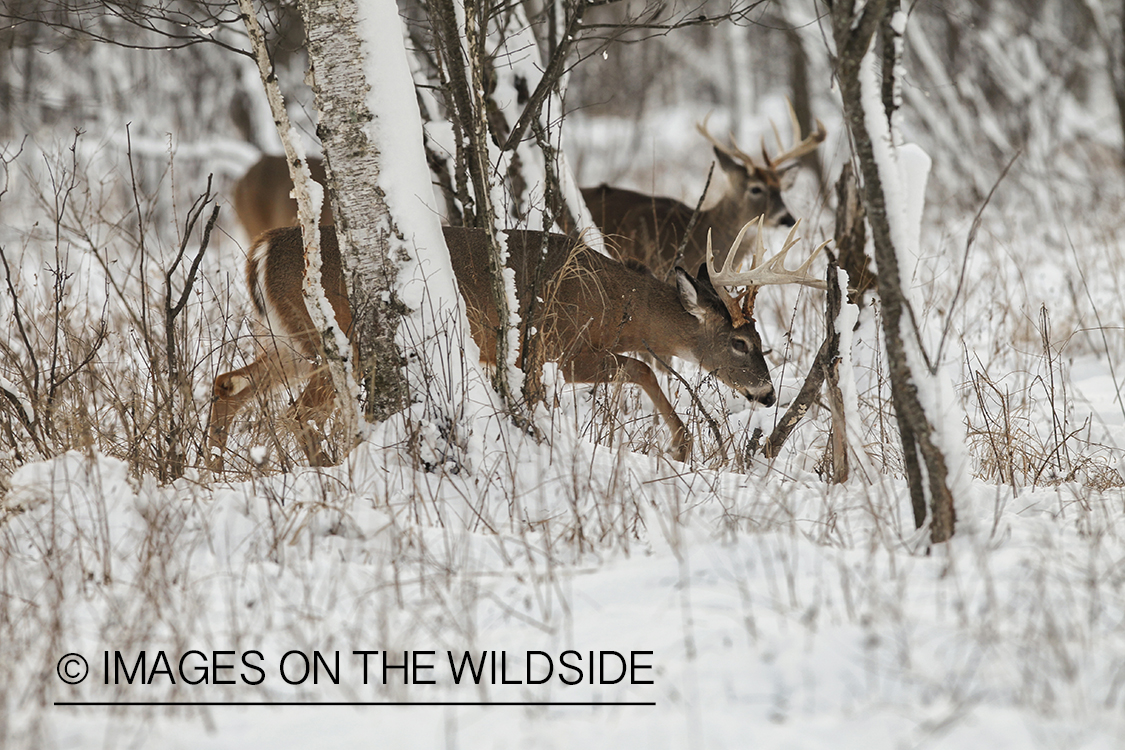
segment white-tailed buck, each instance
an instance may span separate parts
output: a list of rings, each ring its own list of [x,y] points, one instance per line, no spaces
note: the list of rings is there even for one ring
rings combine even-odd
[[[264,155],[232,187],[232,200],[236,214],[252,240],[269,229],[298,225],[296,200],[291,196],[293,184],[285,157],[277,155]],[[326,186],[325,168],[321,159],[309,156],[307,160],[313,180]],[[330,203],[325,193],[320,220],[320,224],[331,224],[333,220]]]
[[[827,135],[823,124],[817,120],[817,130],[803,139],[795,113],[790,105],[794,145],[785,150],[778,135],[779,154],[769,157],[763,141],[761,163],[739,148],[732,134],[730,147],[721,143],[708,132],[706,119],[696,127],[711,144],[718,161],[728,180],[728,188],[720,200],[709,208],[700,210],[689,236],[688,229],[696,209],[671,198],[651,196],[605,185],[582,189],[582,194],[594,218],[619,258],[636,260],[649,266],[659,277],[666,277],[677,262],[677,255],[682,245],[684,254],[678,265],[695,269],[703,260],[709,234],[719,250],[718,263],[725,263],[728,248],[736,253],[736,261],[741,261],[746,248],[734,249],[733,240],[743,226],[762,215],[766,226],[793,226],[794,219],[780,196],[799,158],[815,150]]]
[[[691,439],[648,365],[625,353],[650,353],[666,362],[673,356],[694,362],[747,398],[770,406],[776,397],[754,322],[750,315],[751,293],[740,306],[723,287],[714,285],[706,266],[694,277],[677,268],[675,285],[660,281],[647,271],[612,260],[565,236],[513,230],[506,233],[509,266],[514,272],[522,322],[539,330],[537,358],[558,363],[565,378],[572,383],[609,382],[619,377],[643,388],[672,432],[674,458],[686,460]],[[298,436],[312,463],[325,463],[318,435],[307,425],[310,420],[322,425],[332,409],[333,391],[327,371],[314,365],[320,356],[319,337],[306,310],[303,296],[304,250],[299,228],[276,229],[259,237],[248,256],[247,275],[255,310],[267,329],[262,340],[263,353],[248,366],[221,375],[215,380],[209,426],[209,439],[212,467],[220,466],[231,421],[249,400],[283,383],[312,377],[290,411]],[[484,231],[452,227],[443,229],[473,335],[487,364],[494,364],[497,321],[487,276],[487,240]],[[321,248],[326,291],[341,329],[350,332],[352,317],[346,297],[335,230],[321,226]],[[808,262],[796,273],[787,273],[773,260],[762,264],[761,283],[818,283],[806,275]],[[533,295],[529,294],[540,256],[544,265],[538,277],[549,280]],[[752,274],[738,277],[737,285],[758,284]],[[539,300],[531,313],[532,296]]]

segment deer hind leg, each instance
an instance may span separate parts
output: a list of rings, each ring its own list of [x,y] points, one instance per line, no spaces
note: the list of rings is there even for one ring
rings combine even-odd
[[[329,466],[335,464],[324,451],[321,437],[328,417],[333,411],[335,404],[335,389],[328,369],[322,367],[313,374],[304,390],[288,411],[288,419],[294,424],[294,432],[311,466]]]
[[[672,433],[672,457],[681,463],[687,460],[691,447],[691,437],[662,390],[651,368],[639,360],[616,354],[588,354],[573,357],[567,361],[564,371],[569,382],[584,382],[588,383],[611,382],[620,372],[626,381],[639,385],[648,396]]]

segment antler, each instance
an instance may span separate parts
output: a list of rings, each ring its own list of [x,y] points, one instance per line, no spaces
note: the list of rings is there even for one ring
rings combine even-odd
[[[769,166],[775,170],[785,162],[794,160],[815,150],[826,137],[826,130],[822,122],[817,117],[816,122],[817,129],[806,138],[802,139],[801,134],[801,127],[791,101],[787,98],[786,100],[790,116],[793,134],[793,146],[787,151],[783,151],[771,160],[766,156]],[[776,127],[771,120],[771,124],[779,149],[783,149],[781,138]],[[765,149],[763,143],[763,155],[765,155]]]
[[[817,129],[806,138],[802,139],[800,125],[791,101],[787,100],[793,132],[793,145],[789,150],[785,150],[778,130],[771,120],[771,124],[781,152],[771,160],[766,149],[764,139],[762,145],[762,155],[764,162],[764,169],[776,172],[783,163],[796,159],[815,150],[826,137],[826,130],[820,119],[816,120]],[[707,127],[710,116],[709,112],[703,122],[696,125],[697,129],[713,146],[732,158],[742,161],[748,167],[761,168],[747,152],[740,148],[732,131],[728,134],[730,145],[723,144],[711,135]]]
[[[708,272],[713,286],[718,287],[744,286],[757,288],[766,285],[795,283],[820,289],[827,289],[826,281],[808,273],[812,263],[830,240],[820,244],[799,267],[792,271],[785,268],[784,262],[788,252],[801,239],[795,236],[801,220],[796,222],[790,231],[781,250],[769,259],[765,260],[766,249],[762,240],[764,217],[757,218],[758,229],[755,249],[752,256],[750,269],[745,271],[733,271],[735,252],[748,228],[756,222],[749,222],[741,229],[721,269],[715,268],[710,239],[708,240],[707,255]],[[719,295],[725,300],[730,299],[729,295]]]
[[[733,159],[743,161],[749,165],[753,165],[752,159],[740,150],[734,142],[733,133],[731,136],[733,147],[722,143],[709,133],[707,124],[712,113],[709,112],[701,123],[696,124],[697,129],[703,137],[717,149]]]

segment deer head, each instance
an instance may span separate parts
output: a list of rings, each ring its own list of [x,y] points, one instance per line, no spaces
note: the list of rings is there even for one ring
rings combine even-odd
[[[676,281],[681,304],[699,322],[695,350],[690,358],[695,360],[701,368],[750,400],[769,406],[776,400],[768,365],[763,355],[761,339],[754,325],[729,304],[730,297],[723,288],[714,286],[705,263],[700,268],[697,276],[693,277],[681,268],[676,268]]]
[[[817,129],[806,138],[801,138],[801,128],[791,104],[787,102],[791,120],[793,145],[786,149],[775,126],[774,133],[778,143],[778,154],[770,158],[763,139],[762,148],[762,159],[760,163],[739,147],[733,133],[728,134],[730,145],[723,144],[710,134],[707,125],[710,114],[696,128],[711,143],[719,163],[731,184],[722,201],[728,202],[725,212],[732,216],[739,216],[739,224],[754,216],[762,216],[767,226],[791,226],[796,222],[781,198],[781,192],[789,187],[799,158],[815,150],[826,137],[826,131],[821,121],[817,119]]]

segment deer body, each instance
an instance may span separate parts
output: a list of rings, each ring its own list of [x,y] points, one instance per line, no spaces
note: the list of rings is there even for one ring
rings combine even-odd
[[[264,232],[274,228],[298,225],[296,200],[291,196],[293,184],[285,157],[278,155],[264,155],[232,187],[232,200],[236,214],[252,240]],[[310,156],[307,161],[313,180],[323,185],[327,184],[323,160]],[[325,193],[320,220],[320,224],[332,224],[332,215],[330,201]]]
[[[648,366],[627,353],[651,353],[665,361],[674,356],[695,362],[749,399],[770,405],[775,394],[754,325],[736,325],[704,269],[697,279],[679,269],[675,286],[655,279],[649,272],[612,260],[566,237],[527,231],[507,231],[508,265],[514,272],[522,326],[538,330],[544,360],[557,362],[569,383],[609,382],[618,376],[643,388],[672,432],[675,458],[685,461],[691,439]],[[215,381],[208,436],[214,457],[223,449],[231,420],[252,397],[288,381],[312,377],[290,412],[311,463],[325,462],[317,441],[306,422],[322,423],[331,409],[333,393],[327,373],[313,364],[319,356],[319,337],[305,309],[302,291],[304,260],[300,230],[290,227],[262,234],[250,252],[246,273],[257,313],[277,338],[264,340],[262,355],[247,367],[220,375]],[[482,230],[450,227],[443,230],[473,336],[486,363],[494,364],[497,321],[487,274],[487,236]],[[351,321],[334,228],[321,227],[324,283],[339,325],[350,333]],[[536,276],[542,280],[538,289],[532,289]]]
[[[679,249],[684,246],[683,267],[696,268],[704,261],[708,234],[712,234],[714,246],[728,249],[741,228],[760,215],[765,215],[767,226],[792,226],[794,219],[781,199],[780,186],[771,189],[764,180],[748,186],[746,179],[733,178],[729,190],[718,203],[706,210],[701,210],[689,235],[687,231],[695,209],[673,198],[652,196],[606,185],[580,190],[596,223],[619,258],[643,263],[660,276],[666,276],[673,269]],[[721,264],[725,259],[725,250],[718,259]]]
[[[713,146],[715,156],[728,181],[728,187],[721,199],[710,208],[700,210],[692,226],[694,208],[674,199],[647,195],[629,190],[603,185],[581,191],[596,223],[619,258],[637,261],[648,265],[658,276],[666,277],[677,264],[690,269],[697,268],[705,258],[709,234],[717,250],[715,259],[721,266],[726,263],[728,253],[734,253],[734,265],[739,265],[748,251],[746,247],[735,247],[734,239],[747,223],[762,217],[765,227],[794,226],[795,220],[782,199],[782,190],[788,186],[790,171],[796,159],[814,151],[827,135],[820,121],[816,131],[802,141],[799,125],[790,107],[795,145],[772,158],[763,149],[762,162],[758,162],[737,146],[732,135],[730,147],[711,137],[705,121],[697,127]]]

